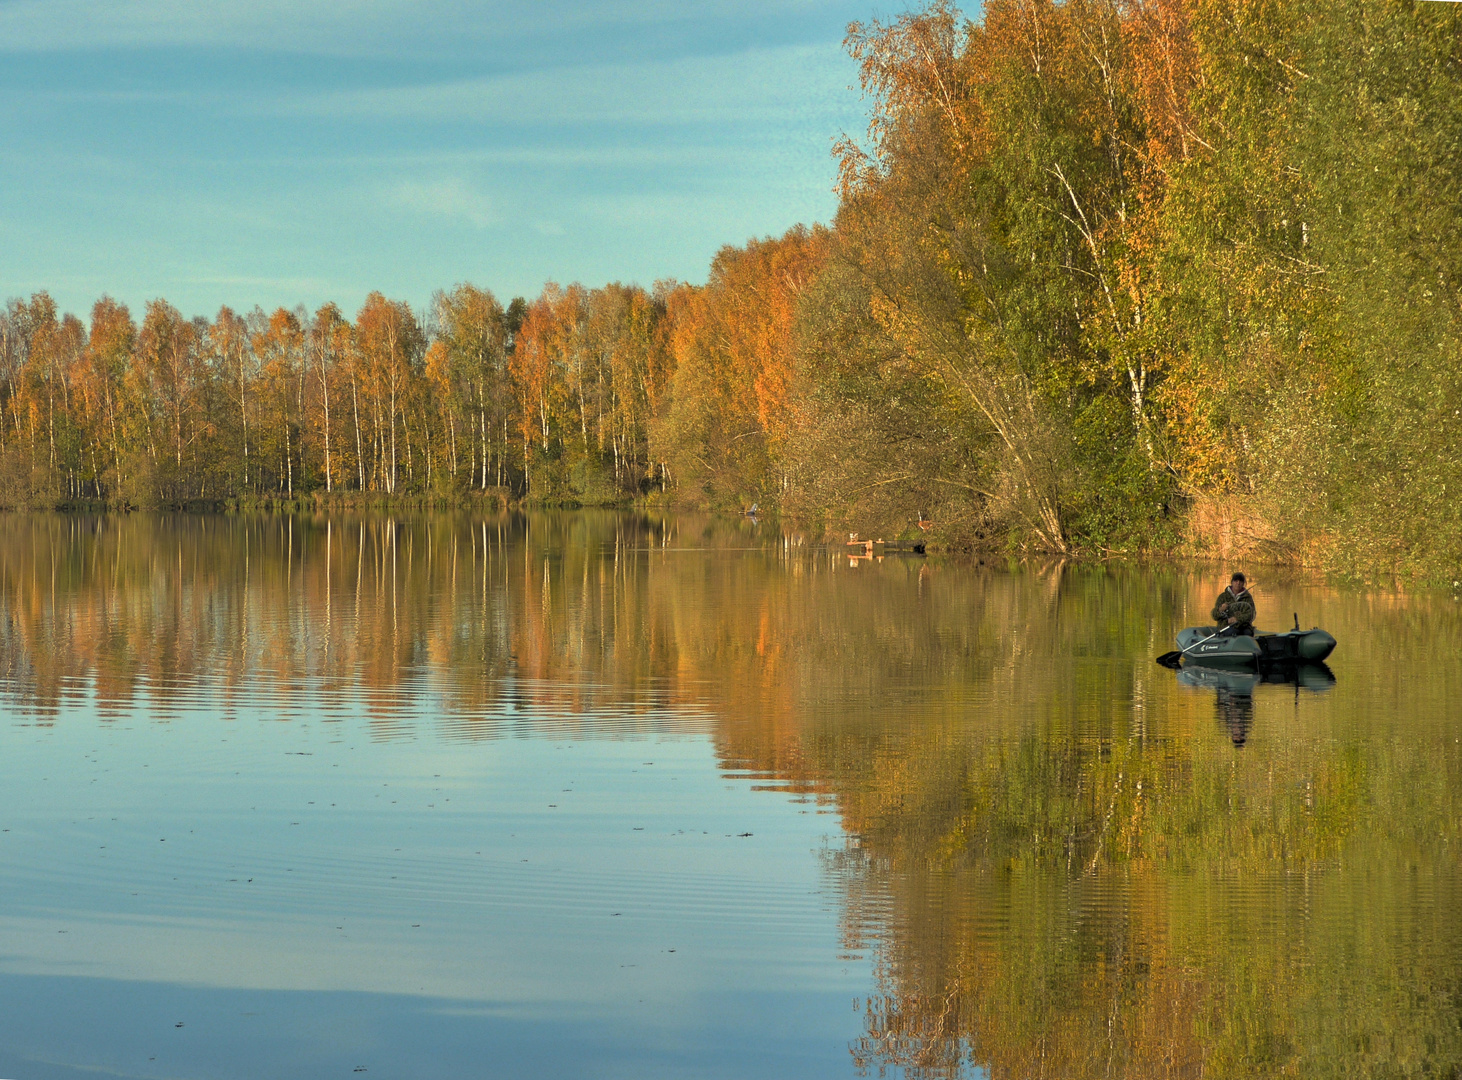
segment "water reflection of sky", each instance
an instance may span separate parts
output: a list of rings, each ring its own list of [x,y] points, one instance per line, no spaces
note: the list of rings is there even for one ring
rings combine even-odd
[[[149,715],[144,694],[133,714],[104,725],[78,707],[49,727],[5,725],[0,734],[8,781],[1,804],[4,877],[0,885],[0,983],[6,1002],[65,1001],[62,1010],[17,1008],[0,1025],[0,1075],[71,1075],[45,1058],[120,1075],[186,1075],[206,1064],[209,1075],[322,1075],[359,1065],[388,1072],[419,1051],[409,1075],[455,1075],[476,1047],[475,1075],[687,1074],[842,1075],[857,1020],[847,1004],[869,981],[866,961],[839,957],[837,912],[809,852],[829,841],[830,819],[722,772],[694,713],[629,738],[513,737],[477,741],[373,737],[367,716],[265,723],[266,715],[209,708],[203,697],[160,723]],[[243,1035],[262,1025],[246,1013],[288,1018],[257,1044]],[[238,1056],[220,1052],[235,1039],[252,1048]],[[449,1042],[435,1050],[422,1042],[431,1030]],[[78,1026],[88,1009],[111,1020]],[[736,1050],[718,1061],[713,1046]]]

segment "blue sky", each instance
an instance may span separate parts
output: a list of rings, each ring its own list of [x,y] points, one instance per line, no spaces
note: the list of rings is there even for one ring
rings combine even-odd
[[[468,279],[506,296],[536,293],[544,281],[701,280],[717,247],[832,216],[833,138],[863,130],[865,107],[840,42],[848,21],[900,11],[859,1],[552,0],[535,4],[440,0],[274,0],[212,4],[165,0],[0,0],[0,299],[48,289],[64,308],[83,314],[104,291],[140,310],[145,300],[164,295],[189,315],[333,300],[352,312],[371,288],[421,305],[435,289]]]

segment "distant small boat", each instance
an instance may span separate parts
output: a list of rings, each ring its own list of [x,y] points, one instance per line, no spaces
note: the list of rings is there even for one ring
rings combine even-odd
[[[1317,663],[1329,656],[1336,646],[1335,638],[1322,629],[1298,630],[1298,623],[1292,631],[1251,636],[1220,634],[1214,626],[1185,628],[1177,634],[1178,654],[1166,654],[1161,660],[1170,659],[1207,666],[1253,667],[1269,664],[1298,663]]]

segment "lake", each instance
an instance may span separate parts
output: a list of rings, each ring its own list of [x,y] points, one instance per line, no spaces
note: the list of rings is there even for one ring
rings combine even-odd
[[[1313,576],[1250,566],[1263,628],[1323,625],[1340,641],[1329,667],[1280,683],[1167,670],[1152,663],[1182,626],[1203,622],[1231,567],[982,563],[956,558],[856,560],[767,522],[593,512],[506,516],[0,516],[0,1077],[1080,1077],[1457,1076],[1462,1062],[1462,607],[1453,597],[1335,586]]]

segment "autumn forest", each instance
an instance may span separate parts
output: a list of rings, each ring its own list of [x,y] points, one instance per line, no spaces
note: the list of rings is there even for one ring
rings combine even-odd
[[[1449,584],[1462,560],[1462,140],[1462,8],[1403,0],[1064,0],[991,0],[974,21],[942,0],[891,21],[851,25],[846,39],[869,106],[869,128],[835,146],[839,208],[834,221],[720,250],[703,285],[546,285],[538,297],[506,299],[472,283],[440,291],[424,311],[373,292],[353,314],[332,305],[187,315],[159,297],[138,311],[103,296],[84,318],[60,311],[46,292],[10,301],[0,321],[0,503],[10,506],[227,506],[400,500],[609,505],[634,500],[790,515],[824,528],[896,535],[921,527],[946,547],[1088,555],[1159,553],[1232,554],[1362,573],[1395,572]]]

